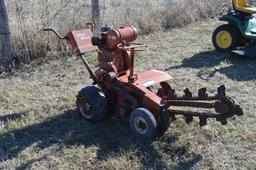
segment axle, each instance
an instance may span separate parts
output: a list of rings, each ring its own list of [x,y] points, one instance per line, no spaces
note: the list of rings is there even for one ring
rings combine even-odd
[[[220,86],[217,90],[216,96],[208,96],[206,88],[200,89],[195,97],[188,88],[184,90],[184,96],[178,97],[175,92],[167,82],[174,78],[167,73],[155,69],[137,73],[134,69],[134,59],[136,52],[147,46],[143,44],[135,43],[138,33],[135,27],[123,27],[117,28],[103,27],[99,35],[93,35],[93,24],[87,24],[89,28],[69,32],[66,36],[62,37],[57,32],[52,29],[45,29],[45,31],[52,31],[61,39],[65,39],[71,46],[74,50],[81,58],[90,76],[93,81],[93,85],[97,85],[98,87],[92,86],[88,86],[81,90],[77,97],[77,104],[79,113],[88,121],[95,123],[101,120],[112,111],[119,116],[122,121],[129,123],[134,134],[145,140],[151,139],[157,135],[161,135],[169,128],[170,120],[175,120],[177,115],[182,115],[187,123],[192,122],[194,117],[198,117],[201,126],[207,125],[207,118],[213,118],[220,122],[224,125],[227,124],[227,119],[236,115],[240,116],[243,115],[243,110],[231,98],[226,96],[225,86]],[[84,54],[93,51],[98,51],[98,67],[96,71],[92,70]],[[199,112],[194,111],[195,108],[207,110]],[[156,93],[154,86],[160,85]],[[186,112],[185,108],[191,109]]]

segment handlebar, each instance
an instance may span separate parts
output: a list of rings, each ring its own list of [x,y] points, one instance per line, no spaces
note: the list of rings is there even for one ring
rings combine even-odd
[[[55,30],[51,28],[44,28],[43,31],[50,31],[54,33],[59,39],[67,39],[67,37],[66,36],[62,36]],[[90,29],[92,33],[94,32],[95,28],[94,24],[92,23],[86,23],[86,27]]]
[[[44,28],[43,31],[50,31],[54,33],[59,39],[66,39],[66,37],[61,36],[57,31],[51,28]]]

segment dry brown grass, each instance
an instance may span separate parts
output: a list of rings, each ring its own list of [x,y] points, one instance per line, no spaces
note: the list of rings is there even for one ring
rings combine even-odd
[[[12,37],[15,50],[17,57],[24,63],[30,63],[33,59],[42,58],[44,59],[55,58],[67,53],[66,46],[58,42],[58,41],[54,35],[42,32],[42,29],[46,27],[52,27],[56,29],[62,34],[64,34],[71,30],[83,28],[87,22],[91,21],[91,15],[90,0],[69,0],[71,1],[63,0],[48,1],[34,0],[7,0],[7,4],[12,30]],[[103,25],[108,24],[112,26],[133,25],[140,29],[140,33],[149,34],[164,29],[170,29],[184,26],[198,20],[205,19],[216,16],[221,6],[225,1],[221,0],[188,1],[186,0],[144,0],[140,1],[134,0],[105,0],[101,2],[101,24]]]
[[[42,64],[37,66],[28,66],[14,75],[0,79],[0,159],[0,169],[140,169],[255,169],[256,146],[255,115],[256,62],[228,54],[214,53],[211,41],[211,33],[218,24],[215,22],[199,22],[180,29],[174,29],[169,32],[161,31],[157,33],[141,37],[138,41],[148,44],[149,50],[138,55],[136,66],[136,70],[155,69],[165,70],[175,77],[175,80],[169,83],[180,92],[186,87],[190,87],[194,92],[201,87],[207,87],[210,93],[215,93],[218,86],[224,83],[227,87],[227,93],[237,101],[243,108],[246,115],[229,120],[229,125],[223,126],[212,120],[206,128],[199,128],[197,120],[187,126],[181,118],[172,124],[164,137],[147,144],[141,143],[135,139],[127,126],[121,124],[116,120],[111,120],[97,124],[90,124],[83,120],[77,113],[75,109],[75,96],[80,89],[91,83],[81,61],[75,57],[67,57]],[[92,57],[90,61],[94,62]]]

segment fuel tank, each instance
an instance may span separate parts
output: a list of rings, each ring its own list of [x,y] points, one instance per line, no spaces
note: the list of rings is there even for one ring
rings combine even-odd
[[[138,35],[138,32],[136,28],[131,26],[127,27],[125,27],[115,28],[110,30],[106,33],[107,41],[107,47],[111,49],[116,48],[118,44],[124,41],[127,42],[131,42],[136,40]]]

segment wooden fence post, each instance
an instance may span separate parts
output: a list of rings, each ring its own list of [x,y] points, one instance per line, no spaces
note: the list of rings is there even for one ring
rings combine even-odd
[[[11,62],[14,58],[14,54],[12,45],[11,40],[11,36],[9,24],[7,12],[6,7],[5,0],[0,0],[0,68],[3,67],[5,67],[5,69],[9,67]]]
[[[99,0],[91,0],[91,4],[92,16],[92,21],[95,25],[96,30],[99,31],[101,25],[100,24],[100,9]]]

